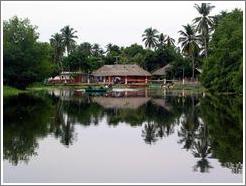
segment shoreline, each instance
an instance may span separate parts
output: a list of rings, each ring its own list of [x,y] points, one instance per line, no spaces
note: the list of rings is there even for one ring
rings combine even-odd
[[[39,84],[35,84],[31,86],[26,88],[26,90],[21,90],[14,87],[12,87],[5,85],[3,87],[3,96],[5,97],[12,96],[16,96],[21,93],[26,93],[34,91],[39,91],[52,89],[59,88],[59,89],[66,88],[83,89],[88,87],[89,86],[98,87],[103,86],[105,85],[99,84],[65,84],[67,85],[61,84],[55,84],[57,85],[52,84],[46,85]],[[211,93],[199,83],[197,84],[181,84],[177,83],[171,88],[166,88],[167,91],[178,91],[176,92],[185,91],[190,91],[191,93],[204,92],[213,95],[235,96],[242,96],[242,94],[239,94],[232,92]],[[145,88],[158,91],[162,91],[166,89],[160,88],[160,85],[154,86],[151,87],[151,83],[144,86],[134,85],[135,84],[129,85],[121,84],[119,85],[113,85],[113,88]]]

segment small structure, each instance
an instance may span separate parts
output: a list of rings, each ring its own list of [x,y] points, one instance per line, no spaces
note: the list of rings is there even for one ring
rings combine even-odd
[[[165,66],[161,68],[156,70],[157,71],[152,72],[152,76],[161,77],[165,77],[166,76],[168,71],[172,68],[172,65],[168,64],[166,65]]]
[[[149,79],[150,79],[151,75],[149,72],[143,69],[137,65],[136,64],[130,65],[129,64],[125,65],[120,64],[117,64],[113,65],[105,65],[98,69],[93,72],[92,74],[97,82],[117,84],[118,83],[122,84],[141,83],[147,84]]]
[[[90,82],[90,75],[86,73],[80,72],[61,72],[61,74],[57,76],[56,75],[53,79],[52,77],[48,79],[48,83],[55,83],[53,84],[62,83],[88,83],[89,80]]]

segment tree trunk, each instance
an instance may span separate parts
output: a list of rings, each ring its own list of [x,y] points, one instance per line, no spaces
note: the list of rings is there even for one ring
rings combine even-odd
[[[205,51],[205,56],[207,59],[207,47],[208,49],[207,45],[207,41],[205,36],[204,35],[204,39]]]
[[[194,74],[195,68],[194,59],[194,55],[192,53],[192,80],[194,83]]]

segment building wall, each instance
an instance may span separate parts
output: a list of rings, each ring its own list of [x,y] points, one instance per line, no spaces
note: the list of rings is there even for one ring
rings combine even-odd
[[[105,77],[95,77],[95,78],[97,82],[112,83],[119,83],[124,84],[127,80],[127,84],[134,83],[148,83],[148,81],[150,78],[151,77],[141,76],[107,76]]]

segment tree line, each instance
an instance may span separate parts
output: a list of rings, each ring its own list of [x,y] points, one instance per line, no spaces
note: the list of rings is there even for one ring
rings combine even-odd
[[[157,29],[150,27],[145,30],[142,35],[143,46],[136,43],[126,47],[118,46],[112,43],[108,44],[105,49],[97,43],[92,44],[88,42],[77,44],[76,39],[78,38],[76,30],[68,25],[64,27],[58,32],[52,35],[49,43],[38,41],[38,36],[37,27],[32,25],[28,19],[21,19],[16,16],[3,23],[4,38],[4,84],[20,88],[24,88],[33,82],[42,81],[46,78],[56,75],[63,71],[80,71],[89,73],[105,64],[137,64],[146,70],[151,72],[168,64],[172,66],[167,75],[170,78],[180,79],[184,76],[193,79],[198,78],[208,90],[216,92],[242,92],[243,70],[242,58],[243,54],[242,39],[243,14],[241,10],[236,9],[230,12],[222,11],[219,15],[211,16],[210,13],[215,7],[208,3],[201,3],[201,5],[195,4],[194,7],[200,15],[192,20],[192,23],[184,25],[178,32],[180,36],[177,42],[171,37],[159,32]],[[225,74],[227,78],[224,80]]]

